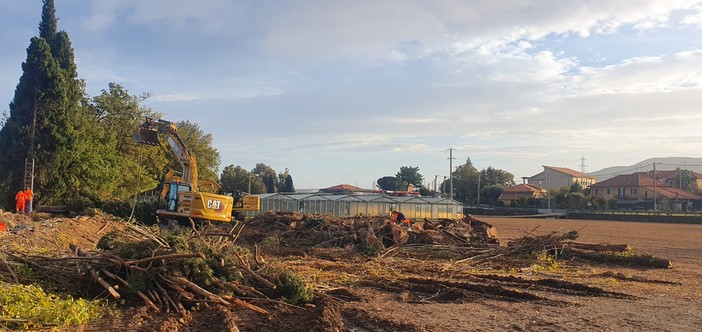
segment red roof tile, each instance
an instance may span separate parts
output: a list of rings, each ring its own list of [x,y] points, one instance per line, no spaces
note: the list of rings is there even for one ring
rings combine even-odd
[[[614,177],[594,184],[589,187],[593,188],[621,187],[634,187],[649,186],[653,186],[653,179],[645,172],[639,172],[631,174],[619,175]]]
[[[592,178],[594,179],[595,177],[590,175],[567,168],[550,166],[542,166],[545,168],[551,169],[574,177],[587,178]]]
[[[542,193],[546,192],[542,189],[536,186],[529,184],[519,184],[503,190],[503,193],[526,192],[535,193],[533,192]]]
[[[354,186],[346,184],[342,184],[338,185],[322,189],[320,190],[325,191],[357,191],[364,190],[364,189]]]

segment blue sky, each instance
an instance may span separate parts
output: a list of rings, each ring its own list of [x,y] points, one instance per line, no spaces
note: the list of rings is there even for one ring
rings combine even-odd
[[[89,94],[94,97],[111,82],[120,83],[133,94],[152,93],[144,105],[166,114],[169,120],[191,120],[213,135],[224,165],[235,164],[250,170],[260,161],[279,171],[289,168],[297,188],[317,188],[346,183],[368,188],[379,177],[395,174],[401,166],[417,166],[428,182],[449,174],[448,148],[454,148],[454,168],[469,158],[478,169],[490,166],[512,172],[517,179],[539,173],[544,165],[579,169],[584,156],[587,173],[611,166],[631,165],[651,157],[700,157],[702,111],[702,1],[673,0],[667,1],[433,0],[284,1],[182,0],[55,0],[60,29],[67,31],[73,43],[80,77],[86,80]],[[42,1],[0,0],[0,110],[8,110],[31,37],[37,35]]]

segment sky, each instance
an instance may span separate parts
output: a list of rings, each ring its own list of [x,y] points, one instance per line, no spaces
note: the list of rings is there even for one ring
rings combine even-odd
[[[288,168],[296,188],[322,188],[344,183],[370,189],[377,178],[395,175],[402,166],[418,167],[429,187],[469,159],[477,169],[492,167],[511,172],[517,181],[541,172],[544,165],[594,172],[607,167],[632,165],[652,157],[700,157],[702,146],[702,0],[593,0],[589,1],[533,0],[198,0],[55,0],[59,27],[68,33],[74,48],[80,78],[85,79],[89,96],[96,96],[112,82],[121,84],[133,95],[152,94],[143,104],[173,121],[190,120],[212,135],[222,161],[220,170],[231,164],[251,170],[261,161],[281,173]],[[42,4],[40,0],[0,0],[0,111],[8,111],[31,37],[37,36]]]

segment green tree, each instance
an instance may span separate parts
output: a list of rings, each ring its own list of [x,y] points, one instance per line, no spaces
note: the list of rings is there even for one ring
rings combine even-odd
[[[574,193],[583,193],[583,189],[581,184],[577,182],[574,182],[570,187],[569,192]]]
[[[54,38],[58,30],[58,20],[56,16],[55,4],[53,0],[43,0],[43,3],[41,19],[39,26],[39,36],[43,38],[47,41],[52,41]]]
[[[610,199],[606,201],[606,205],[605,205],[607,210],[615,210],[617,207],[617,200],[615,199]]]
[[[679,188],[683,190],[695,192],[699,190],[698,189],[695,182],[691,179],[692,172],[688,170],[684,169],[682,169],[678,167],[676,170],[677,171],[679,175],[678,174],[679,179],[678,180]]]
[[[586,207],[586,203],[587,201],[584,194],[581,192],[570,192],[566,194],[566,204],[567,208],[572,209],[582,209]]]
[[[269,166],[264,163],[257,163],[255,167],[252,171],[253,174],[260,178],[262,182],[267,193],[274,193],[277,186],[276,182],[278,178],[276,172],[273,168]]]
[[[410,184],[416,187],[421,187],[423,184],[423,176],[419,172],[419,167],[402,166],[399,171],[396,175],[400,183],[401,189],[399,190],[406,190]]]
[[[607,208],[608,202],[604,197],[596,197],[594,201],[594,208],[598,209],[599,210],[604,210]],[[615,199],[615,203],[616,205],[616,201]]]
[[[288,175],[285,179],[285,192],[295,192],[295,190],[293,180],[291,175]]]
[[[397,177],[390,176],[386,176],[378,179],[376,182],[379,188],[383,190],[394,191],[400,190],[401,186],[401,182],[399,178]]]
[[[467,158],[466,163],[457,167],[453,174],[454,199],[463,202],[475,202],[477,198],[477,192],[479,172],[473,165],[469,157]],[[447,179],[443,185],[445,189],[449,193],[446,197],[450,197],[450,179]]]
[[[178,133],[185,144],[197,160],[199,178],[208,179],[213,180],[217,178],[218,170],[220,162],[220,158],[219,151],[213,145],[214,141],[211,133],[206,133],[200,128],[198,124],[188,121],[178,121],[175,124],[178,129]],[[181,168],[175,154],[171,153],[168,155],[171,161],[170,167],[177,170]]]
[[[118,83],[109,83],[108,90],[102,90],[101,94],[93,98],[90,106],[94,117],[104,130],[119,158],[118,168],[120,169],[119,185],[113,193],[113,197],[123,199],[144,191],[155,188],[165,174],[164,167],[168,162],[167,156],[171,154],[163,149],[156,149],[152,147],[135,143],[133,136],[146,117],[159,118],[161,115],[141,106],[140,102],[148,98],[148,94],[137,96],[132,95]]]
[[[498,202],[500,196],[505,189],[500,185],[496,185],[494,184],[481,188],[481,201],[492,206],[496,206]]]
[[[74,202],[94,201],[108,197],[116,185],[117,174],[115,168],[117,160],[114,152],[104,146],[109,140],[104,133],[92,120],[85,104],[84,83],[78,79],[73,52],[67,33],[57,31],[54,1],[44,0],[40,25],[40,37],[33,37],[27,50],[27,59],[22,65],[23,72],[10,105],[10,115],[0,132],[0,153],[3,157],[0,163],[0,191],[6,193],[6,202],[11,201],[12,194],[23,185],[25,159],[35,159],[34,189],[36,201],[63,204]]]
[[[265,174],[262,179],[266,190],[266,193],[275,193],[276,186],[275,183],[275,178],[273,175],[269,174]]]
[[[220,176],[220,181],[223,191],[228,192],[233,192],[238,191],[245,192],[249,192],[249,184],[251,189],[251,194],[261,194],[265,192],[263,183],[260,178],[255,176],[250,172],[239,166],[230,165],[225,167]]]
[[[506,171],[488,166],[485,170],[480,171],[481,175],[481,186],[487,187],[488,186],[497,185],[503,188],[507,188],[515,185],[514,179],[514,175]]]
[[[294,192],[294,188],[291,175],[289,173],[289,169],[287,168],[286,167],[283,173],[279,173],[277,179],[276,183],[276,187],[278,192]]]

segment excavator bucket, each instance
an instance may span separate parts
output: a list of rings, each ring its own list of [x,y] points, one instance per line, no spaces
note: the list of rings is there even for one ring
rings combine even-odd
[[[145,127],[140,127],[136,133],[134,134],[134,138],[137,143],[144,144],[153,145],[157,146],[160,145],[158,130],[153,128]]]

